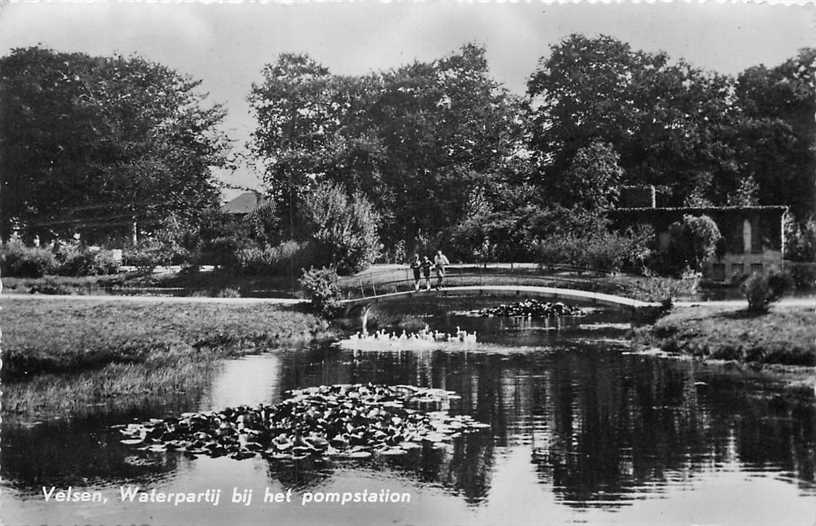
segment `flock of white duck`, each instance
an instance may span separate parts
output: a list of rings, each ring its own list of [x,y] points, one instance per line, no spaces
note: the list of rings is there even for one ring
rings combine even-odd
[[[349,349],[370,349],[397,348],[401,349],[432,348],[438,347],[440,344],[466,346],[477,344],[477,331],[469,332],[457,326],[454,333],[441,332],[437,330],[433,331],[426,325],[422,330],[410,333],[403,329],[401,333],[389,332],[381,329],[371,333],[360,331],[338,344],[342,347]]]

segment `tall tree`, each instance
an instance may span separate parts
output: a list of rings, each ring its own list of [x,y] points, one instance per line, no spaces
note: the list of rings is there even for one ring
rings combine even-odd
[[[712,187],[705,190],[715,194],[720,180],[733,180],[736,176],[735,153],[731,139],[736,110],[732,103],[733,81],[728,77],[702,71],[682,61],[672,62],[667,54],[631,50],[629,45],[608,36],[589,38],[582,35],[572,35],[551,48],[551,54],[541,62],[527,84],[532,111],[531,145],[541,164],[541,173],[546,178],[565,170],[579,149],[597,140],[610,143],[619,154],[625,182],[657,185],[667,191],[678,205],[693,187],[699,172],[713,173]]]
[[[514,163],[524,126],[520,115],[521,100],[512,97],[489,76],[484,48],[468,44],[455,53],[434,62],[415,62],[388,72],[355,77],[332,75],[326,68],[307,56],[284,54],[263,70],[264,81],[253,86],[250,100],[260,125],[253,137],[253,148],[266,162],[266,181],[273,193],[296,204],[304,192],[323,179],[341,183],[350,191],[360,191],[374,204],[382,219],[381,237],[391,246],[401,240],[410,242],[419,235],[436,235],[455,224],[462,215],[464,197],[472,187],[485,184],[490,175],[511,173],[519,167]]]
[[[740,156],[743,161],[745,174],[757,182],[759,201],[764,204],[790,204],[796,216],[803,221],[816,210],[816,91],[816,48],[804,48],[794,57],[771,69],[761,65],[749,68],[739,75],[736,88],[736,95],[745,115],[740,137]]]
[[[14,50],[0,61],[0,174],[2,186],[0,217],[3,237],[7,237],[14,221],[27,231],[60,235],[77,231],[118,232],[129,230],[135,238],[136,223],[154,224],[171,215],[193,221],[203,208],[217,203],[218,191],[210,168],[226,164],[227,140],[217,129],[225,114],[220,105],[204,106],[206,95],[196,91],[200,83],[167,67],[135,56],[93,57],[79,53],[61,53],[37,47]]]
[[[465,45],[456,53],[430,63],[416,62],[386,73],[382,95],[374,108],[374,117],[387,150],[389,163],[383,168],[383,179],[391,192],[386,206],[394,211],[390,230],[392,242],[402,238],[409,242],[420,235],[435,237],[453,225],[463,216],[466,197],[473,188],[497,183],[497,177],[511,171],[513,160],[518,153],[523,127],[520,118],[521,101],[512,96],[489,75],[484,47]]]

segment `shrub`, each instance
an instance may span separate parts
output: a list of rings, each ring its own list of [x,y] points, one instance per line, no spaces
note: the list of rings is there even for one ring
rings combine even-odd
[[[50,251],[45,249],[25,246],[21,240],[13,239],[4,245],[0,251],[0,263],[3,275],[19,277],[38,278],[54,272],[57,267],[57,261],[55,255]]]
[[[231,237],[217,237],[203,243],[197,257],[197,263],[217,266],[232,269],[240,267],[240,262],[238,256],[239,250],[252,246],[248,240]]]
[[[335,269],[328,267],[324,267],[317,269],[312,267],[303,270],[299,283],[309,297],[316,310],[326,315],[332,315],[336,308],[337,302],[340,298],[340,292],[338,284],[339,278]]]
[[[290,240],[276,246],[258,247],[251,247],[239,249],[236,255],[237,263],[237,269],[242,273],[251,275],[272,274],[283,274],[292,269],[299,270],[304,267],[311,266],[315,261],[311,243],[300,243]]]
[[[308,196],[305,203],[305,211],[312,230],[311,234],[320,258],[334,267],[341,273],[352,273],[363,269],[376,260],[380,253],[381,246],[377,232],[379,217],[372,204],[360,193],[355,193],[350,199],[341,185],[327,182],[319,185]]]
[[[659,266],[662,272],[677,274],[687,269],[697,272],[701,271],[704,263],[713,257],[722,236],[716,223],[709,217],[704,215],[700,216],[684,215],[683,220],[672,223],[669,227],[669,246]]]
[[[670,277],[652,276],[646,276],[637,279],[631,282],[631,292],[636,292],[635,297],[648,301],[661,303],[664,308],[668,308],[672,307],[676,298],[683,296],[691,296],[696,292],[699,285],[699,276],[685,276],[680,279]]]
[[[792,282],[790,275],[782,272],[775,271],[771,271],[767,273],[755,273],[748,277],[742,286],[742,290],[748,302],[748,310],[751,312],[764,312],[768,310],[770,304],[778,300],[791,288]]]
[[[816,263],[808,263],[788,262],[785,266],[786,271],[790,273],[794,287],[798,290],[812,290],[816,284]]]
[[[224,298],[236,298],[241,297],[239,290],[234,288],[225,288],[218,291],[215,297]]]
[[[785,258],[793,261],[802,262],[816,262],[816,218],[812,217],[802,224],[795,222],[787,215],[785,225]]]
[[[539,262],[543,265],[556,265],[561,264],[609,272],[617,272],[625,268],[640,269],[650,254],[649,246],[653,237],[650,227],[643,227],[636,229],[631,229],[622,233],[603,230],[586,233],[555,234],[539,242]]]
[[[65,276],[87,276],[112,274],[118,272],[119,268],[119,263],[115,260],[111,251],[107,250],[94,250],[87,248],[70,247],[68,250],[60,253],[62,261],[58,269],[59,274]]]
[[[155,267],[186,263],[191,259],[191,255],[189,251],[180,245],[173,243],[167,243],[158,239],[151,238],[141,242],[138,246],[127,249],[123,254],[123,264],[127,265],[131,265],[142,271],[152,271]]]

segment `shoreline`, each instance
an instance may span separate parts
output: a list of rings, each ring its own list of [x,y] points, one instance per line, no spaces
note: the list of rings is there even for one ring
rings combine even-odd
[[[198,392],[222,359],[337,338],[343,328],[309,312],[306,306],[254,298],[116,298],[88,298],[72,303],[63,298],[28,296],[22,302],[0,296],[4,321],[2,387],[4,416],[30,418],[74,417],[104,408],[126,409],[139,406],[150,398],[168,400]],[[655,349],[722,368],[739,367],[744,374],[770,377],[793,389],[812,392],[816,383],[816,325],[807,323],[813,316],[812,309],[794,305],[773,307],[768,314],[748,316],[732,302],[708,305],[679,307],[653,323],[635,329],[628,340],[638,352]]]
[[[679,307],[659,318],[652,323],[634,330],[632,340],[635,345],[641,348],[655,348],[668,353],[691,356],[704,361],[736,362],[750,367],[774,368],[783,372],[787,367],[806,368],[816,372],[816,317],[812,304],[776,304],[766,313],[755,314],[747,312],[742,302],[723,302],[715,304],[698,304]]]
[[[4,324],[2,347],[3,368],[1,372],[4,415],[20,415],[28,417],[76,416],[105,406],[124,410],[141,405],[148,398],[168,400],[201,390],[212,370],[221,360],[285,346],[301,345],[336,337],[338,330],[302,306],[263,303],[120,301],[100,300],[73,302],[43,298],[33,298],[24,302],[1,302]]]

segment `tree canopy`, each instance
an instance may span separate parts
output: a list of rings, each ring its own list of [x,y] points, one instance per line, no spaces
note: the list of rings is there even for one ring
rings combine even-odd
[[[314,203],[337,203],[376,224],[370,232],[356,224],[361,238],[381,241],[387,258],[403,257],[408,250],[442,247],[468,258],[524,257],[566,218],[594,217],[615,205],[622,185],[655,185],[662,205],[789,204],[801,223],[816,210],[816,49],[808,48],[775,67],[756,65],[733,77],[705,70],[662,52],[640,51],[610,36],[570,35],[552,46],[529,77],[525,96],[512,94],[490,74],[485,47],[469,43],[446,56],[359,75],[338,75],[309,55],[285,52],[265,66],[249,94],[250,108],[258,124],[250,139],[250,151],[262,168],[269,200],[267,208],[249,217],[254,239],[272,245],[306,238],[315,215],[325,211]],[[218,190],[210,168],[227,163],[228,139],[218,130],[226,111],[218,104],[208,104],[199,82],[168,67],[134,56],[97,57],[34,47],[14,50],[0,61],[0,221],[4,238],[15,227],[59,235],[93,227],[104,233],[126,231],[136,221],[142,225],[195,220],[217,202]],[[376,251],[371,240],[362,259],[367,262]],[[325,239],[346,239],[335,232]]]
[[[797,216],[804,217],[813,212],[816,163],[816,94],[814,88],[816,49],[802,49],[797,56],[774,68],[750,67],[736,78],[696,68],[681,59],[673,60],[664,52],[651,53],[632,49],[629,45],[607,35],[594,38],[573,34],[551,47],[550,55],[543,58],[527,84],[531,108],[531,149],[535,152],[542,186],[559,186],[578,152],[598,140],[608,143],[619,154],[624,184],[653,184],[660,190],[665,204],[733,203],[790,204]]]
[[[220,105],[205,106],[206,95],[196,90],[201,83],[170,68],[135,56],[92,57],[81,53],[65,53],[39,47],[16,49],[0,60],[0,174],[2,181],[0,220],[4,239],[16,223],[28,233],[63,235],[79,231],[99,233],[128,232],[136,222],[149,226],[170,215],[193,220],[203,209],[218,202],[218,189],[210,169],[226,163],[227,139],[217,129],[226,112]]]
[[[454,224],[464,211],[464,196],[474,187],[490,183],[515,156],[523,129],[520,99],[509,94],[489,74],[484,48],[468,44],[452,55],[430,62],[415,62],[393,70],[356,77],[334,75],[311,58],[301,55],[284,54],[263,69],[264,82],[253,86],[250,100],[259,125],[252,142],[253,151],[265,161],[266,181],[273,195],[290,197],[322,180],[341,182],[350,191],[360,191],[377,207],[382,223],[381,234],[389,244],[435,234]]]

